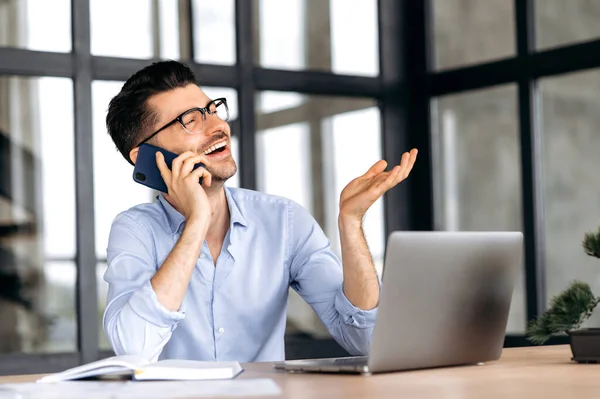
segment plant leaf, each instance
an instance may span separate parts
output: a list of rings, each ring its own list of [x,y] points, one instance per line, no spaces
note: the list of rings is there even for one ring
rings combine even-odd
[[[597,232],[589,232],[585,234],[583,240],[582,245],[586,254],[600,259],[600,227]]]
[[[599,302],[600,298],[596,298],[593,294],[590,287],[587,283],[579,281],[574,281],[567,289],[551,299],[550,306],[548,310],[529,323],[527,331],[528,339],[533,343],[538,344],[542,344],[548,340],[551,336],[560,335],[572,330],[578,329],[584,321],[588,319]]]

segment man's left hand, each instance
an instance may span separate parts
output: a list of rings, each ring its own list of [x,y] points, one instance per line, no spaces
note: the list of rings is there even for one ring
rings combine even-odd
[[[376,163],[363,175],[351,181],[343,190],[340,197],[340,219],[361,223],[364,215],[371,205],[390,189],[394,187],[408,177],[416,160],[418,149],[413,149],[409,152],[405,152],[401,158],[401,162],[389,171],[384,171],[387,165],[387,161],[381,160]]]

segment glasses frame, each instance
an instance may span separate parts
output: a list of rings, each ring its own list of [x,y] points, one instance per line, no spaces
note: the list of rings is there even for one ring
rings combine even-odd
[[[224,104],[227,110],[228,117],[225,121],[229,120],[229,110],[226,98],[221,97],[210,101],[205,107],[195,107],[187,110],[180,114],[172,120],[157,130],[139,143],[135,148],[147,142],[154,137],[159,133],[171,126],[178,121],[185,131],[190,134],[197,134],[203,131],[207,113],[210,115],[217,115],[216,110],[214,113],[209,110],[212,104],[216,104],[215,108],[221,104],[216,105],[217,102]],[[200,111],[203,116],[203,127],[199,132],[195,133],[190,132],[186,127],[183,121],[183,117],[189,113],[196,111]]]

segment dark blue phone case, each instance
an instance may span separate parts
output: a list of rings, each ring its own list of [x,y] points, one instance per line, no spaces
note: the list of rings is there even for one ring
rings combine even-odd
[[[164,155],[165,161],[169,169],[171,169],[172,161],[179,155],[163,149],[146,143],[145,143],[140,146],[133,173],[133,180],[136,182],[156,190],[166,193],[168,193],[168,189],[160,173],[160,171],[156,163],[156,152],[159,151]],[[201,162],[195,165],[194,170],[200,167],[206,167]],[[203,184],[203,178],[200,178],[199,184]]]

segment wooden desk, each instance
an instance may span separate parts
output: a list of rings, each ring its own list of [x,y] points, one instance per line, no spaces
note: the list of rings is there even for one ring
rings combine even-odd
[[[283,391],[282,398],[440,398],[483,398],[487,399],[500,398],[542,398],[546,399],[591,398],[600,398],[600,365],[577,364],[570,361],[571,354],[568,346],[540,347],[505,349],[500,361],[489,363],[483,366],[471,366],[382,374],[367,377],[342,375],[306,374],[289,374],[273,370],[271,364],[261,363],[245,365],[246,371],[238,378],[249,378],[266,377],[274,379]],[[33,381],[40,376],[23,376],[0,377],[0,382],[20,382]]]

